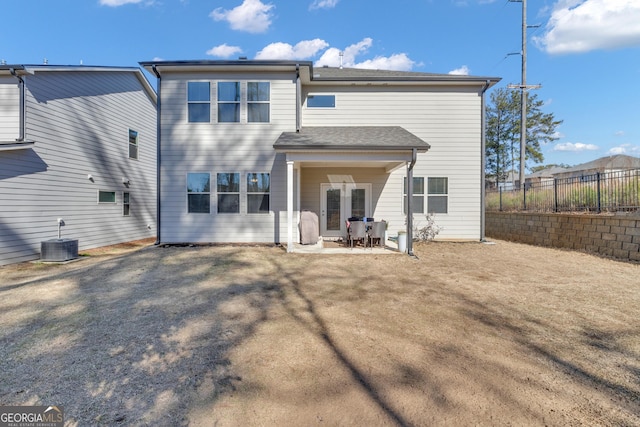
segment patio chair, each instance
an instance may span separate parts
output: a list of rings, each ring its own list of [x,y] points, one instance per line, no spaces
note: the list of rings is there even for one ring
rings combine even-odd
[[[385,236],[386,222],[382,221],[383,222],[373,222],[369,231],[370,246],[373,247],[374,241],[377,241],[381,247],[385,247]]]
[[[348,239],[352,249],[355,241],[356,242],[362,241],[363,245],[366,247],[367,236],[365,223],[361,221],[355,221],[351,223],[349,228]]]

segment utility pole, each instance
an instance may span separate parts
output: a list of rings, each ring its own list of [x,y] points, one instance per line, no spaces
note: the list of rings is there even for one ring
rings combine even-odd
[[[536,89],[541,87],[541,85],[535,85],[527,86],[526,80],[527,52],[527,21],[526,0],[508,0],[511,2],[518,2],[522,3],[522,48],[521,52],[522,66],[521,85],[508,85],[508,88],[517,88],[521,90],[521,118],[520,141],[520,156],[519,179],[519,187],[524,189],[525,175],[526,144],[527,130],[527,126],[526,122],[527,114],[527,101],[528,97],[527,93],[528,89]]]

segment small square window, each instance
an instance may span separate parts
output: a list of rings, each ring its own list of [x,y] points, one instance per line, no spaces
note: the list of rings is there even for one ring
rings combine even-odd
[[[98,203],[106,203],[115,204],[116,202],[116,192],[114,191],[98,191]]]

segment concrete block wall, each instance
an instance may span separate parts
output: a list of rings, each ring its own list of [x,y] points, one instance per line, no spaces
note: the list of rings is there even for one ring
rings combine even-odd
[[[583,214],[557,214],[506,212],[486,212],[486,237],[542,246],[573,249],[595,253],[619,259],[640,262],[640,215],[616,215],[612,216]]]

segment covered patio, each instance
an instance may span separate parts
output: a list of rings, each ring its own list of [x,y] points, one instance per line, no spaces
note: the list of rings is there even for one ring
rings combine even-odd
[[[353,179],[351,175],[343,172],[374,170],[387,177],[395,170],[406,167],[407,193],[413,195],[413,168],[417,158],[417,154],[427,152],[430,147],[426,142],[400,126],[363,126],[343,127],[303,127],[298,132],[283,132],[274,145],[276,151],[285,155],[287,167],[287,252],[298,252],[304,249],[296,240],[301,210],[306,208],[301,204],[302,183],[301,178],[303,169],[317,168],[324,171],[332,170],[337,173],[328,176],[320,191],[339,194],[348,189],[359,192],[365,197],[371,192],[371,184],[362,184]],[[320,237],[339,238],[344,235],[342,222],[347,218],[344,212],[332,217],[323,199],[316,207],[319,212]],[[407,243],[407,253],[412,254],[412,204],[410,196],[407,200],[407,219],[406,223]],[[384,187],[384,181],[379,186]]]

